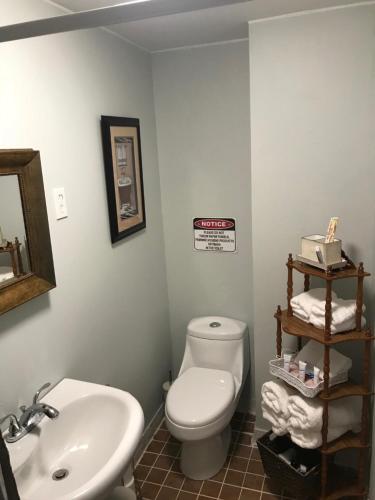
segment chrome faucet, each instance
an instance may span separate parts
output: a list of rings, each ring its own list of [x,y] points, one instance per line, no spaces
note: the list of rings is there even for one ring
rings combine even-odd
[[[11,413],[0,419],[0,425],[9,418],[9,424],[8,431],[5,437],[5,439],[9,444],[17,441],[27,434],[46,416],[51,419],[57,418],[59,414],[59,411],[53,407],[47,404],[39,402],[41,392],[43,391],[51,385],[50,383],[46,383],[37,391],[33,398],[33,402],[29,407],[21,406],[20,409],[22,413],[19,420],[15,414]]]

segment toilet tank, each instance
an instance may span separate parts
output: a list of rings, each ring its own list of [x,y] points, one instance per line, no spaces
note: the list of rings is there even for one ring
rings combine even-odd
[[[188,324],[185,351],[183,360],[179,374],[180,375],[189,368],[194,366],[198,367],[224,370],[232,373],[240,386],[248,370],[249,361],[248,344],[248,332],[246,323],[238,320],[224,317],[211,316],[192,319]]]

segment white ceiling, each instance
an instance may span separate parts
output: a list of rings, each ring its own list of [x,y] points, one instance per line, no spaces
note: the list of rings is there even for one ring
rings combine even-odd
[[[228,41],[247,38],[248,34],[248,21],[268,17],[303,11],[358,3],[362,3],[361,0],[253,0],[243,3],[172,15],[109,26],[111,31],[149,51],[154,52],[195,45]],[[46,0],[71,12],[75,12],[113,5],[122,1],[120,0],[60,0],[54,1]]]

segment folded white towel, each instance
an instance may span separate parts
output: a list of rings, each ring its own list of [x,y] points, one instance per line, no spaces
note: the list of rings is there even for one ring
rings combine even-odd
[[[321,430],[323,422],[323,403],[321,400],[305,398],[298,395],[294,395],[289,398],[288,406],[290,414],[288,421],[288,427],[298,430],[305,430],[317,432]],[[355,397],[349,397],[347,398],[331,402],[329,406],[329,426],[332,427],[338,426],[351,428],[361,420],[361,407],[359,398]]]
[[[277,380],[273,380],[264,383],[261,390],[262,400],[270,409],[273,412],[281,416],[286,420],[289,416],[288,402],[289,396],[294,393],[282,382]]]
[[[323,370],[324,364],[324,346],[314,341],[308,341],[306,344],[297,355],[294,362],[303,361],[307,362],[321,370],[320,376],[322,380],[324,376]],[[330,353],[330,377],[336,376],[340,373],[347,372],[352,368],[352,360],[338,352],[336,349],[331,348]]]
[[[318,305],[325,301],[326,295],[326,288],[316,288],[305,292],[304,292],[296,296],[291,299],[291,303],[292,309],[299,313],[302,317],[303,313],[308,317],[310,316],[313,305]],[[335,292],[332,292],[332,298],[336,300],[336,296]]]
[[[7,266],[0,266],[0,283],[9,279],[14,278],[14,274],[12,268]]]
[[[272,411],[269,406],[262,401],[261,405],[262,409],[263,418],[264,418],[271,423],[273,432],[279,436],[287,434],[287,423],[286,419]]]
[[[354,315],[352,318],[344,322],[340,323],[331,323],[331,327],[330,330],[331,334],[334,334],[355,329],[356,325],[356,320]],[[325,328],[325,318],[321,317],[317,317],[311,314],[309,320],[315,327],[323,329]],[[364,316],[362,316],[361,321],[361,328],[364,328],[366,325],[366,320]]]
[[[356,312],[356,300],[347,300],[339,298],[332,299],[332,323],[337,325],[351,319],[355,316]],[[325,318],[325,302],[320,303],[312,305],[311,314],[318,318],[321,317]],[[364,304],[361,312],[365,312],[366,308]]]
[[[322,444],[322,436],[321,432],[297,430],[290,426],[288,426],[288,431],[290,434],[291,440],[299,446],[303,448],[314,449],[320,447]],[[359,424],[352,424],[354,425],[342,426],[329,426],[327,438],[327,442],[331,442],[347,432],[351,430],[354,432],[359,432],[360,428]]]

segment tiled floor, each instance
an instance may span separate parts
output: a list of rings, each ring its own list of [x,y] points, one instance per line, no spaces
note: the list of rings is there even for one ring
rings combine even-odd
[[[227,461],[217,475],[209,480],[199,481],[186,478],[180,471],[179,464],[179,458],[181,447],[180,443],[171,436],[164,423],[160,425],[148,447],[141,458],[136,468],[135,474],[141,489],[143,500],[210,500],[214,499],[229,500],[267,500],[286,499],[290,497],[277,490],[264,475],[263,469],[258,450],[250,445],[254,428],[254,416],[236,413],[232,420],[232,440]]]

